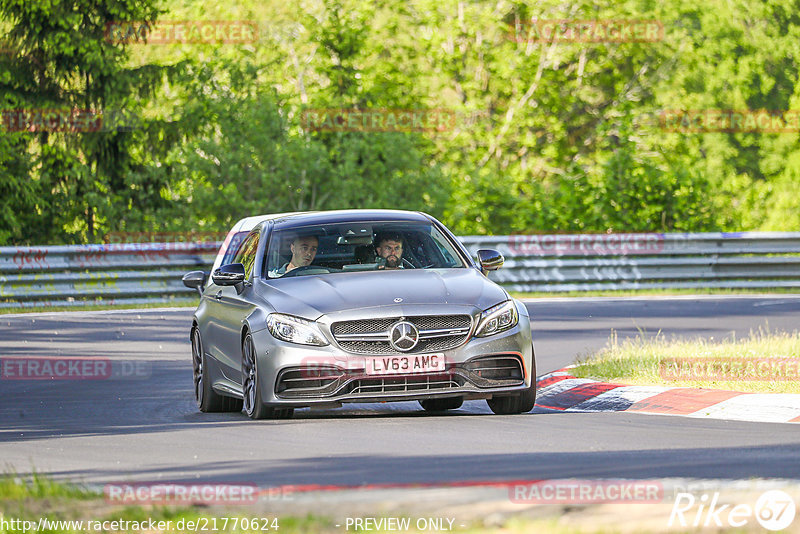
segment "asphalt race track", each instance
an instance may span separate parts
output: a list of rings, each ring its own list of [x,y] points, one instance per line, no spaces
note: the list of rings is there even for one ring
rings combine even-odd
[[[467,402],[462,409],[443,416],[427,416],[416,403],[346,405],[338,410],[300,410],[288,421],[249,421],[244,414],[205,415],[197,412],[192,395],[188,334],[192,309],[0,316],[0,358],[33,356],[110,358],[121,375],[102,380],[0,380],[0,456],[5,470],[46,472],[57,478],[89,483],[121,481],[223,482],[252,483],[265,487],[287,484],[322,484],[345,485],[409,483],[437,483],[554,478],[632,478],[677,477],[739,479],[754,477],[800,478],[800,428],[796,425],[739,422],[621,413],[555,413],[542,409],[520,416],[493,416],[484,401]],[[800,324],[800,296],[708,297],[617,299],[557,299],[527,303],[532,315],[539,374],[553,371],[604,345],[612,328],[622,337],[639,333],[711,337],[744,336],[752,329],[795,330]]]

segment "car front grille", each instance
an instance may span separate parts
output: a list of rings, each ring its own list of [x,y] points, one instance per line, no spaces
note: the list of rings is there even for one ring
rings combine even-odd
[[[330,366],[293,368],[285,370],[280,374],[276,386],[277,395],[283,397],[316,397],[330,395],[340,386],[345,374],[340,368]]]
[[[442,372],[413,375],[366,376],[363,369],[347,369],[328,365],[287,368],[279,373],[275,391],[278,397],[289,399],[317,399],[356,396],[368,397],[373,395],[405,393],[410,394],[442,391],[461,388],[491,388],[523,385],[524,381],[524,373],[521,358],[516,354],[498,354],[474,358],[464,363],[451,366],[447,372]]]
[[[521,361],[518,356],[511,354],[506,355],[504,354],[476,358],[469,361],[463,366],[463,370],[466,371],[468,379],[480,387],[492,387],[508,385],[517,385],[523,383],[524,375]]]
[[[419,344],[407,354],[431,352],[439,352],[452,349],[464,343],[469,336],[473,324],[470,315],[445,315],[443,316],[421,316],[358,320],[337,322],[332,325],[331,330],[338,344],[345,350],[352,353],[378,355],[399,353],[389,344],[390,328],[400,320],[405,320],[414,324],[420,332]]]
[[[442,375],[432,376],[428,375],[417,377],[410,376],[400,377],[367,378],[353,381],[350,394],[361,395],[395,393],[414,393],[447,390],[462,386],[455,375]]]

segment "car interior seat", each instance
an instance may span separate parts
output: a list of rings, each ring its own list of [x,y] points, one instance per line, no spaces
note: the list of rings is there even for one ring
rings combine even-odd
[[[354,258],[356,263],[361,264],[367,264],[376,262],[376,255],[374,247],[371,245],[360,245],[355,248],[354,253]]]

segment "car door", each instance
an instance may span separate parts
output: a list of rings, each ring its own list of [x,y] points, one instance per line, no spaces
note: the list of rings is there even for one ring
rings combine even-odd
[[[219,345],[221,327],[217,318],[219,311],[218,301],[215,297],[221,288],[213,283],[212,276],[208,276],[204,287],[200,305],[197,312],[198,324],[203,341],[204,352],[211,356],[210,364],[215,366],[221,352]],[[220,250],[218,257],[213,267],[217,269],[220,265],[231,263],[244,241],[250,233],[249,231],[242,231],[234,234],[230,234],[223,245],[224,250]]]
[[[253,307],[250,299],[253,286],[249,283],[245,285],[242,292],[238,293],[234,286],[218,286],[212,283],[207,290],[209,297],[209,308],[210,328],[214,337],[214,356],[220,364],[220,368],[226,378],[237,384],[241,384],[241,331],[244,320],[249,314]],[[230,262],[243,264],[245,268],[245,280],[251,283],[257,250],[260,242],[261,230],[256,228],[248,236]]]

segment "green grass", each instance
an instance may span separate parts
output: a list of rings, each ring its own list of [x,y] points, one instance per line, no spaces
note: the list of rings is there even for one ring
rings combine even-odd
[[[26,479],[13,475],[0,476],[0,500],[15,500],[51,498],[87,499],[98,498],[99,494],[90,491],[83,487],[55,482],[47,477],[35,473]]]
[[[619,340],[614,332],[604,349],[582,360],[571,371],[574,376],[624,384],[704,388],[760,393],[800,393],[800,378],[795,374],[800,366],[800,332],[774,333],[760,329],[742,340],[731,337],[722,340],[706,339],[668,339],[660,334],[650,338],[641,332],[637,337]],[[779,360],[784,360],[775,368],[764,367],[765,360],[770,365]]]
[[[238,506],[234,509],[214,513],[206,506],[186,506],[116,505],[107,503],[103,495],[89,490],[81,486],[56,482],[45,476],[35,474],[25,479],[14,474],[0,475],[0,516],[9,519],[16,518],[35,522],[43,516],[50,520],[123,521],[143,523],[151,519],[155,521],[171,521],[172,529],[165,532],[177,532],[178,522],[206,520],[205,525],[212,525],[211,520],[216,517],[243,518],[264,517],[275,518],[274,514],[252,513],[249,509]],[[335,523],[328,519],[310,515],[303,517],[279,517],[280,532],[289,533],[318,532],[333,532]],[[232,518],[223,532],[233,533],[257,532],[253,529],[245,530],[239,524],[234,530]],[[67,526],[45,530],[53,534],[81,532]],[[6,529],[0,526],[0,534],[23,534],[22,529],[10,528]]]
[[[208,527],[207,532],[211,532],[212,520],[217,519],[217,533],[222,534],[258,534],[266,531],[259,529],[232,528],[233,518],[270,518],[270,532],[289,534],[340,534],[345,531],[344,520],[312,514],[298,515],[265,512],[256,507],[223,508],[199,506],[127,506],[108,504],[102,494],[94,493],[82,487],[51,481],[46,476],[34,475],[25,481],[13,474],[0,475],[0,518],[7,520],[18,519],[36,524],[41,517],[53,521],[84,521],[83,531],[64,525],[42,530],[46,534],[76,534],[88,532],[105,532],[105,530],[87,529],[85,522],[123,521],[139,523],[169,521],[170,528],[163,530],[164,534],[177,534],[190,531],[186,523],[192,520]],[[615,532],[604,525],[593,527],[563,524],[564,510],[554,509],[552,514],[532,518],[521,515],[511,515],[501,519],[493,519],[489,525],[480,520],[458,521],[453,531],[464,534],[494,533],[501,534],[521,534],[529,532],[539,532],[543,534],[567,534],[583,532]],[[428,514],[400,513],[391,517],[411,517],[411,532],[418,532],[414,527],[417,517],[432,517]],[[7,528],[0,525],[0,534],[29,534],[35,530],[24,531],[20,528]],[[134,530],[130,525],[126,533],[139,534],[146,530]],[[279,530],[273,530],[271,519],[276,517]],[[221,527],[223,518],[228,518],[228,527],[223,531]],[[385,514],[377,513],[368,515],[380,519]],[[184,526],[181,531],[176,528],[181,520]],[[364,532],[350,527],[349,532]],[[588,515],[584,509],[580,514],[584,518]],[[370,532],[386,532],[380,530]]]
[[[625,297],[648,296],[680,296],[703,295],[771,295],[800,294],[800,289],[796,288],[738,289],[727,289],[699,288],[697,289],[658,289],[624,290],[580,291],[556,292],[509,292],[516,298],[543,298],[566,297]]]

